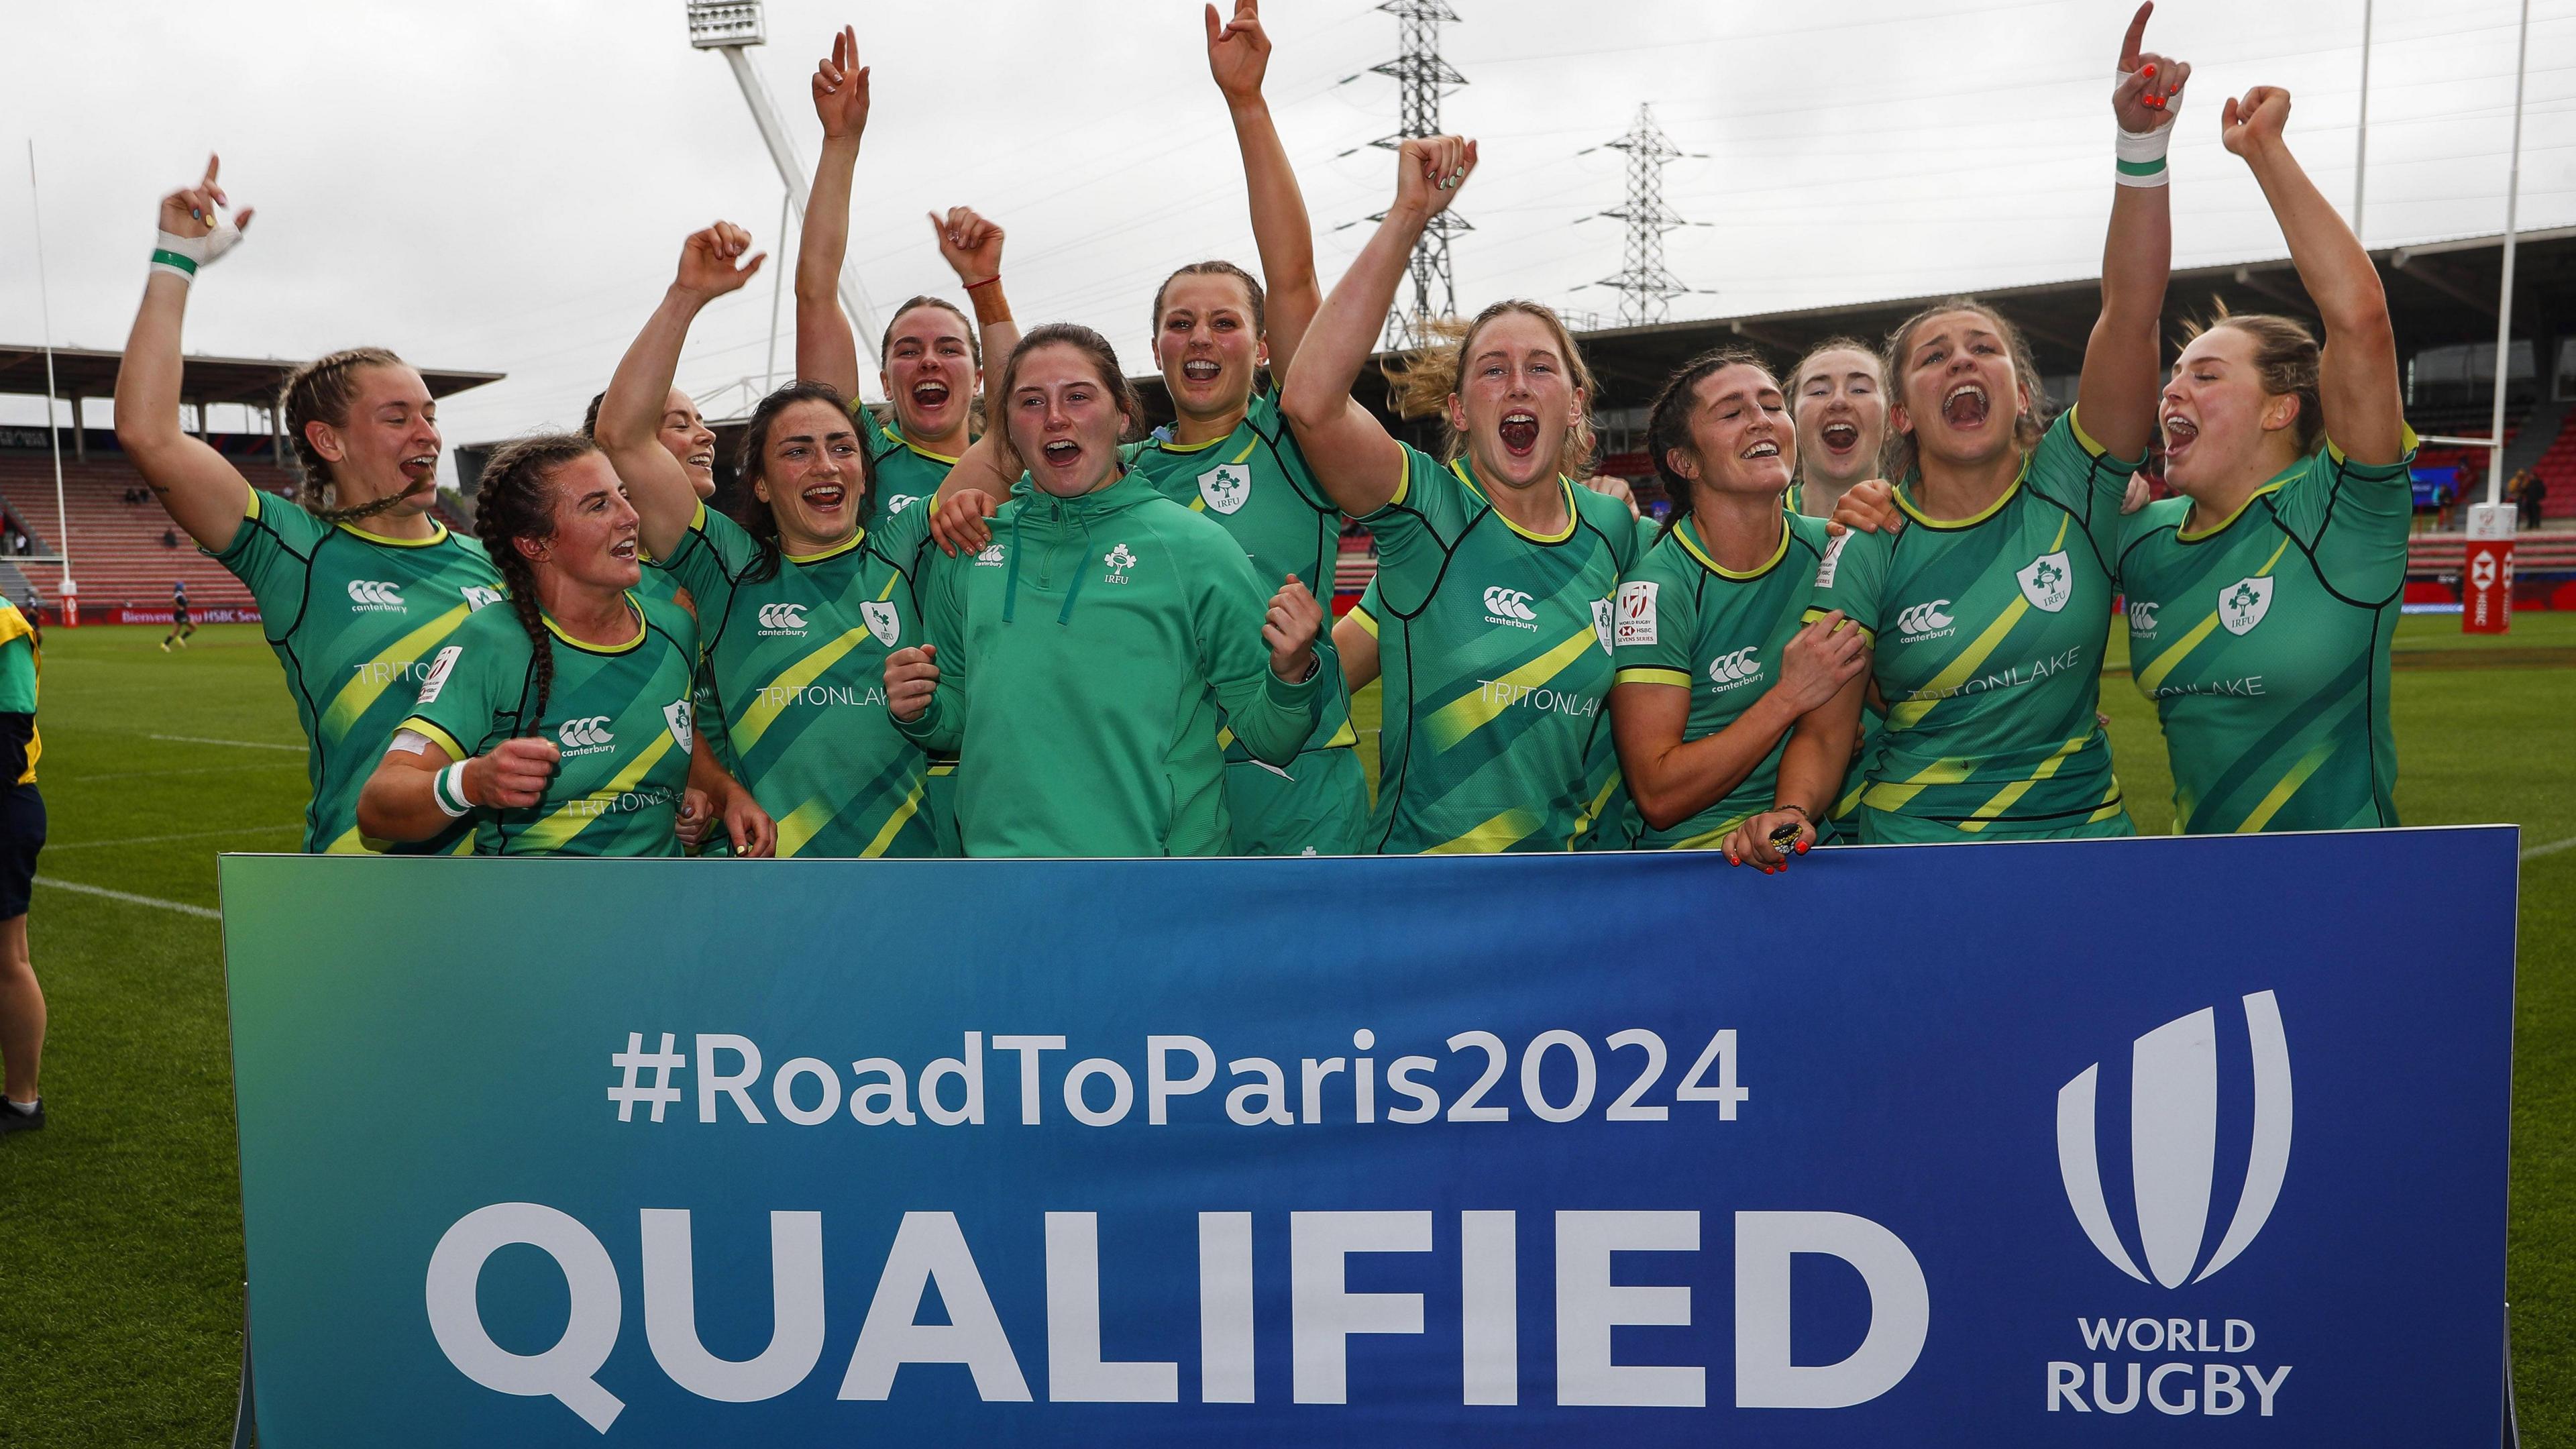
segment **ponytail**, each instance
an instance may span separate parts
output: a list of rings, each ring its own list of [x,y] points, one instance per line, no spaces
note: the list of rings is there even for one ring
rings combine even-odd
[[[516,546],[520,540],[544,542],[554,533],[552,478],[563,466],[598,450],[589,438],[573,433],[536,434],[513,442],[495,453],[485,468],[477,494],[476,531],[506,587],[508,599],[532,646],[533,706],[520,718],[525,733],[536,734],[549,700],[554,660],[550,634],[541,612],[533,564]]]
[[[281,386],[280,405],[304,486],[304,507],[327,525],[354,522],[380,515],[413,498],[435,495],[435,480],[413,484],[400,492],[352,507],[335,508],[337,488],[329,463],[312,444],[305,428],[316,420],[337,429],[348,425],[356,399],[358,372],[369,367],[407,367],[400,357],[384,347],[357,347],[329,354],[294,369]]]

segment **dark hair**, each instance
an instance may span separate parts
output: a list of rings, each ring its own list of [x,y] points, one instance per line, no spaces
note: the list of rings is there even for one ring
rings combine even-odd
[[[1124,419],[1122,442],[1143,415],[1142,402],[1120,368],[1113,346],[1099,332],[1076,323],[1044,324],[1024,334],[1006,362],[999,389],[988,390],[1005,410],[1003,425],[999,429],[1001,451],[1005,456],[1004,472],[1024,471],[1026,461],[1019,458],[1007,425],[1007,410],[1019,367],[1034,350],[1048,346],[1069,346],[1083,354]]]
[[[1891,332],[1880,360],[1895,403],[1904,400],[1905,355],[1911,350],[1914,331],[1934,317],[1955,312],[1970,312],[1985,320],[2004,340],[2019,386],[2029,394],[2029,407],[2017,410],[2014,428],[2014,445],[2026,453],[2037,445],[2043,430],[2042,415],[2048,404],[2029,345],[2021,330],[1987,304],[1968,296],[1954,296],[1918,311]],[[1894,426],[1892,414],[1883,454],[1886,478],[1900,483],[1918,471],[1919,459],[1914,436]]]
[[[528,734],[537,732],[552,688],[553,660],[550,637],[541,612],[533,566],[515,545],[522,539],[543,542],[555,533],[553,477],[566,465],[599,450],[585,435],[558,432],[521,437],[497,451],[486,465],[477,490],[475,530],[505,586],[507,597],[531,645],[535,704],[519,721]]]
[[[1828,338],[1809,348],[1789,372],[1787,390],[1793,416],[1812,366],[1819,357],[1829,352],[1846,351],[1857,353],[1869,359],[1880,374],[1879,383],[1882,388],[1886,385],[1887,375],[1884,360],[1876,349],[1857,339],[1844,335],[1838,335]]]
[[[790,383],[765,396],[753,411],[741,441],[737,459],[738,490],[732,517],[751,535],[760,552],[745,582],[762,582],[776,577],[783,557],[773,504],[759,496],[755,485],[764,478],[766,446],[775,423],[793,405],[810,402],[826,404],[845,417],[856,419],[847,400],[829,384],[809,380]],[[865,517],[874,488],[873,463],[865,445],[857,450],[860,474],[855,516]]]
[[[949,311],[964,324],[974,366],[979,369],[983,366],[979,330],[971,317],[953,303],[936,296],[923,294],[910,297],[893,311],[881,336],[879,359],[885,358],[890,351],[893,331],[904,316],[916,308],[931,307]]]
[[[304,506],[325,523],[351,522],[379,515],[424,492],[434,495],[436,483],[414,484],[401,491],[354,507],[332,508],[338,494],[329,463],[313,445],[306,432],[308,423],[319,421],[334,428],[347,427],[356,399],[358,372],[369,367],[408,367],[398,355],[382,347],[357,347],[332,353],[293,369],[281,386],[279,404],[305,486]]]
[[[579,432],[582,436],[595,438],[597,420],[606,395],[603,391],[592,396],[587,405]]]
[[[1551,330],[1565,359],[1570,382],[1589,399],[1596,394],[1596,384],[1572,335],[1555,312],[1539,302],[1509,298],[1489,305],[1463,327],[1451,319],[1433,323],[1433,330],[1456,341],[1406,354],[1400,365],[1381,365],[1389,381],[1392,407],[1401,417],[1421,417],[1438,411],[1444,422],[1443,460],[1456,459],[1464,449],[1465,438],[1450,422],[1445,403],[1457,392],[1458,376],[1468,349],[1481,329],[1509,313],[1536,317]],[[1563,462],[1568,471],[1586,470],[1592,462],[1595,440],[1588,413],[1570,428]]]
[[[2325,425],[2321,393],[2321,348],[2312,333],[2299,321],[2275,314],[2231,314],[2220,299],[2209,322],[2185,321],[2182,340],[2187,344],[2207,332],[2227,327],[2247,334],[2253,344],[2258,383],[2267,395],[2295,398],[2295,442],[2301,456],[2313,454],[2323,442]]]
[[[1693,481],[1676,470],[1668,458],[1672,450],[1692,448],[1689,423],[1698,384],[1729,366],[1751,366],[1770,379],[1770,366],[1760,353],[1745,346],[1726,346],[1700,353],[1667,377],[1649,405],[1646,439],[1650,459],[1672,504],[1665,531],[1674,530],[1694,509]]]

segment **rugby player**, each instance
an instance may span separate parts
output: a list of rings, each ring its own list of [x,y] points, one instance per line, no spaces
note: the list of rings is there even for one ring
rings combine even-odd
[[[1868,345],[1847,337],[1833,337],[1811,348],[1790,371],[1789,404],[1797,434],[1796,481],[1790,497],[1795,512],[1829,520],[1842,494],[1855,483],[1879,476],[1888,422],[1883,362]]]
[[[999,391],[1009,452],[1004,469],[1028,473],[992,520],[993,542],[973,554],[930,553],[924,588],[927,644],[900,649],[887,660],[888,708],[904,732],[928,748],[959,750],[958,818],[965,853],[977,856],[1219,855],[1231,848],[1218,710],[1254,758],[1286,766],[1311,738],[1327,688],[1318,652],[1323,610],[1294,574],[1272,594],[1232,535],[1123,467],[1120,444],[1141,410],[1108,342],[1090,329],[1060,323],[1030,331],[1008,359]]]
[[[160,202],[160,240],[116,382],[116,430],[120,443],[175,523],[246,584],[258,605],[308,742],[310,793],[303,847],[309,851],[464,852],[472,837],[462,820],[395,844],[366,838],[357,821],[358,798],[432,658],[473,611],[501,597],[501,575],[477,543],[452,536],[433,509],[440,438],[429,388],[415,370],[384,348],[356,348],[296,368],[282,389],[284,424],[306,478],[304,508],[252,488],[228,459],[181,428],[181,323],[197,271],[221,256],[243,233],[219,220],[228,204],[211,157],[203,179]]]
[[[1617,673],[1610,703],[1621,766],[1644,825],[1636,843],[1651,849],[1715,849],[1747,819],[1780,808],[1827,822],[1844,778],[1824,797],[1785,801],[1776,788],[1785,752],[1812,753],[1850,769],[1859,732],[1858,692],[1844,689],[1868,667],[1862,639],[1836,614],[1804,619],[1826,538],[1823,521],[1782,509],[1800,443],[1787,399],[1759,355],[1743,348],[1704,353],[1668,378],[1649,408],[1646,445],[1676,509],[1662,535],[1620,582],[1615,630]]]
[[[692,753],[696,621],[672,601],[639,597],[638,524],[617,473],[587,436],[557,433],[517,440],[492,456],[478,488],[476,531],[509,585],[508,607],[479,610],[443,644],[359,799],[357,815],[369,834],[397,841],[432,838],[470,821],[478,855],[663,856],[681,853],[674,829]]]
[[[181,648],[186,647],[186,640],[197,631],[192,619],[184,580],[175,580],[173,584],[172,612],[173,616],[172,628],[161,643],[162,652],[169,652],[174,643]]]
[[[1636,558],[1640,529],[1626,503],[1573,485],[1591,450],[1585,411],[1592,384],[1568,332],[1548,308],[1516,300],[1488,306],[1457,344],[1418,355],[1400,381],[1407,404],[1440,406],[1451,437],[1446,463],[1400,443],[1350,394],[1403,280],[1414,242],[1454,198],[1476,163],[1474,143],[1446,135],[1403,142],[1395,204],[1307,331],[1279,403],[1329,499],[1371,528],[1380,548],[1378,634],[1385,686],[1380,787],[1364,847],[1386,853],[1571,850],[1613,805],[1619,779],[1599,707],[1611,684],[1610,611],[1618,577]]]
[[[2179,493],[2133,517],[2119,561],[2136,687],[2156,704],[2172,767],[2177,833],[2394,827],[2396,757],[2389,713],[2390,649],[2404,590],[2415,436],[2404,421],[2398,356],[2384,291],[2366,251],[2297,162],[2283,139],[2290,94],[2263,86],[2225,103],[2221,138],[2260,182],[2326,333],[2322,348],[2302,323],[2278,316],[2222,314],[2188,341],[2160,398],[2167,479]]]
[[[0,782],[0,880],[0,1135],[44,1128],[46,1121],[38,1071],[47,1023],[46,1002],[32,966],[27,926],[33,877],[46,834],[46,812],[36,781],[36,765],[43,746],[35,722],[41,667],[41,639],[33,622],[0,597]]]

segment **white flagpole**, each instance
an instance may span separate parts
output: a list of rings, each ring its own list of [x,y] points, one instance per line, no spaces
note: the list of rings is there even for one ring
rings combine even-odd
[[[68,519],[59,434],[55,426],[56,383],[51,338],[48,284],[44,256],[35,153],[32,137],[27,142],[32,217],[35,229],[35,248],[39,278],[40,313],[47,386],[47,431],[51,449],[58,517],[57,534],[54,543],[62,565],[60,594],[75,593],[68,537]],[[72,425],[81,425],[76,407]]]

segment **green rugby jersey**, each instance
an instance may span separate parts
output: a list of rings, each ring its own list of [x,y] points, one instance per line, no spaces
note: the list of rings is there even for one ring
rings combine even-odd
[[[2398,825],[2393,797],[2396,763],[2389,711],[2391,637],[2400,616],[2412,509],[2409,469],[2416,438],[2408,428],[2400,461],[2385,465],[2354,464],[2332,443],[2269,481],[2236,514],[2203,533],[2184,532],[2189,499],[2163,499],[2132,516],[2120,562],[2136,687],[2157,706],[2172,766],[2177,834],[2361,828]]]
[[[1527,533],[1494,510],[1463,459],[1446,466],[1407,446],[1404,477],[1389,503],[1366,519],[1380,551],[1378,629],[1385,699],[1379,793],[1365,848],[1390,854],[1568,850],[1613,806],[1620,784],[1601,703],[1612,682],[1611,615],[1616,582],[1638,553],[1639,528],[1624,503],[1559,480],[1569,521],[1553,537]]]
[[[1731,571],[1715,562],[1702,544],[1696,520],[1687,516],[1639,559],[1621,582],[1615,628],[1617,682],[1679,686],[1691,692],[1683,739],[1702,739],[1725,730],[1780,680],[1784,646],[1803,628],[1818,565],[1829,542],[1822,519],[1786,513],[1777,547],[1765,564],[1748,572]],[[1658,849],[1715,849],[1745,820],[1769,810],[1777,798],[1778,767],[1787,738],[1785,732],[1754,771],[1710,808],[1662,831],[1640,822],[1637,846]],[[1858,784],[1859,766],[1856,761],[1837,799]]]
[[[871,484],[866,532],[877,532],[887,519],[900,514],[917,504],[926,507],[958,459],[930,451],[906,439],[894,422],[877,420],[872,410],[860,405],[853,409],[869,462]]]
[[[816,555],[783,557],[770,579],[753,578],[761,554],[750,534],[729,518],[699,507],[686,539],[673,551],[671,570],[697,601],[706,655],[722,705],[720,724],[739,762],[738,776],[776,821],[778,857],[926,856],[936,853],[933,832],[922,807],[927,758],[895,728],[885,709],[884,665],[890,651],[922,642],[911,571],[930,508],[926,501],[893,515],[883,526]]]
[[[1342,518],[1309,469],[1295,438],[1279,415],[1276,390],[1252,397],[1245,417],[1229,435],[1202,444],[1180,445],[1159,436],[1125,450],[1131,469],[1167,497],[1220,524],[1244,549],[1260,582],[1273,590],[1292,573],[1323,601],[1330,600]],[[1250,820],[1242,802],[1229,799],[1237,854],[1347,853],[1359,848],[1356,839],[1316,839],[1292,830],[1296,838],[1270,838],[1262,823],[1352,819],[1360,809],[1349,797],[1364,787],[1357,772],[1321,760],[1286,766],[1290,779],[1268,791],[1288,797]],[[1327,636],[1319,646],[1327,659],[1323,712],[1301,755],[1327,749],[1350,749],[1357,742],[1349,718],[1349,701]],[[1228,728],[1223,734],[1230,781],[1242,770],[1277,772],[1255,761]]]
[[[686,788],[694,722],[690,695],[697,652],[695,621],[675,604],[629,596],[637,623],[633,639],[611,649],[570,640],[547,620],[553,676],[540,719],[527,718],[536,707],[535,651],[513,608],[480,610],[440,648],[401,727],[428,736],[459,760],[481,755],[512,736],[531,735],[557,743],[563,758],[539,805],[525,809],[473,811],[475,854],[499,855],[658,856],[681,854],[674,827],[681,796]]]
[[[1944,522],[1926,517],[1903,486],[1895,495],[1909,520],[1902,532],[1847,533],[1827,545],[1806,618],[1839,608],[1872,638],[1874,673],[1889,710],[1862,795],[1864,832],[1874,813],[1904,817],[1909,827],[1986,836],[2128,833],[2126,812],[2095,710],[2112,606],[2111,559],[2123,521],[2118,510],[2134,463],[2117,460],[2083,433],[2072,407],[2049,427],[2004,495],[1974,518]]]
[[[265,636],[280,660],[308,745],[309,798],[303,847],[307,852],[466,853],[473,835],[465,822],[427,841],[395,843],[362,839],[355,820],[358,800],[438,649],[471,612],[502,597],[500,577],[477,542],[454,535],[440,524],[426,540],[386,539],[351,524],[329,525],[287,500],[253,489],[238,532],[214,557],[248,587],[262,615]]]

